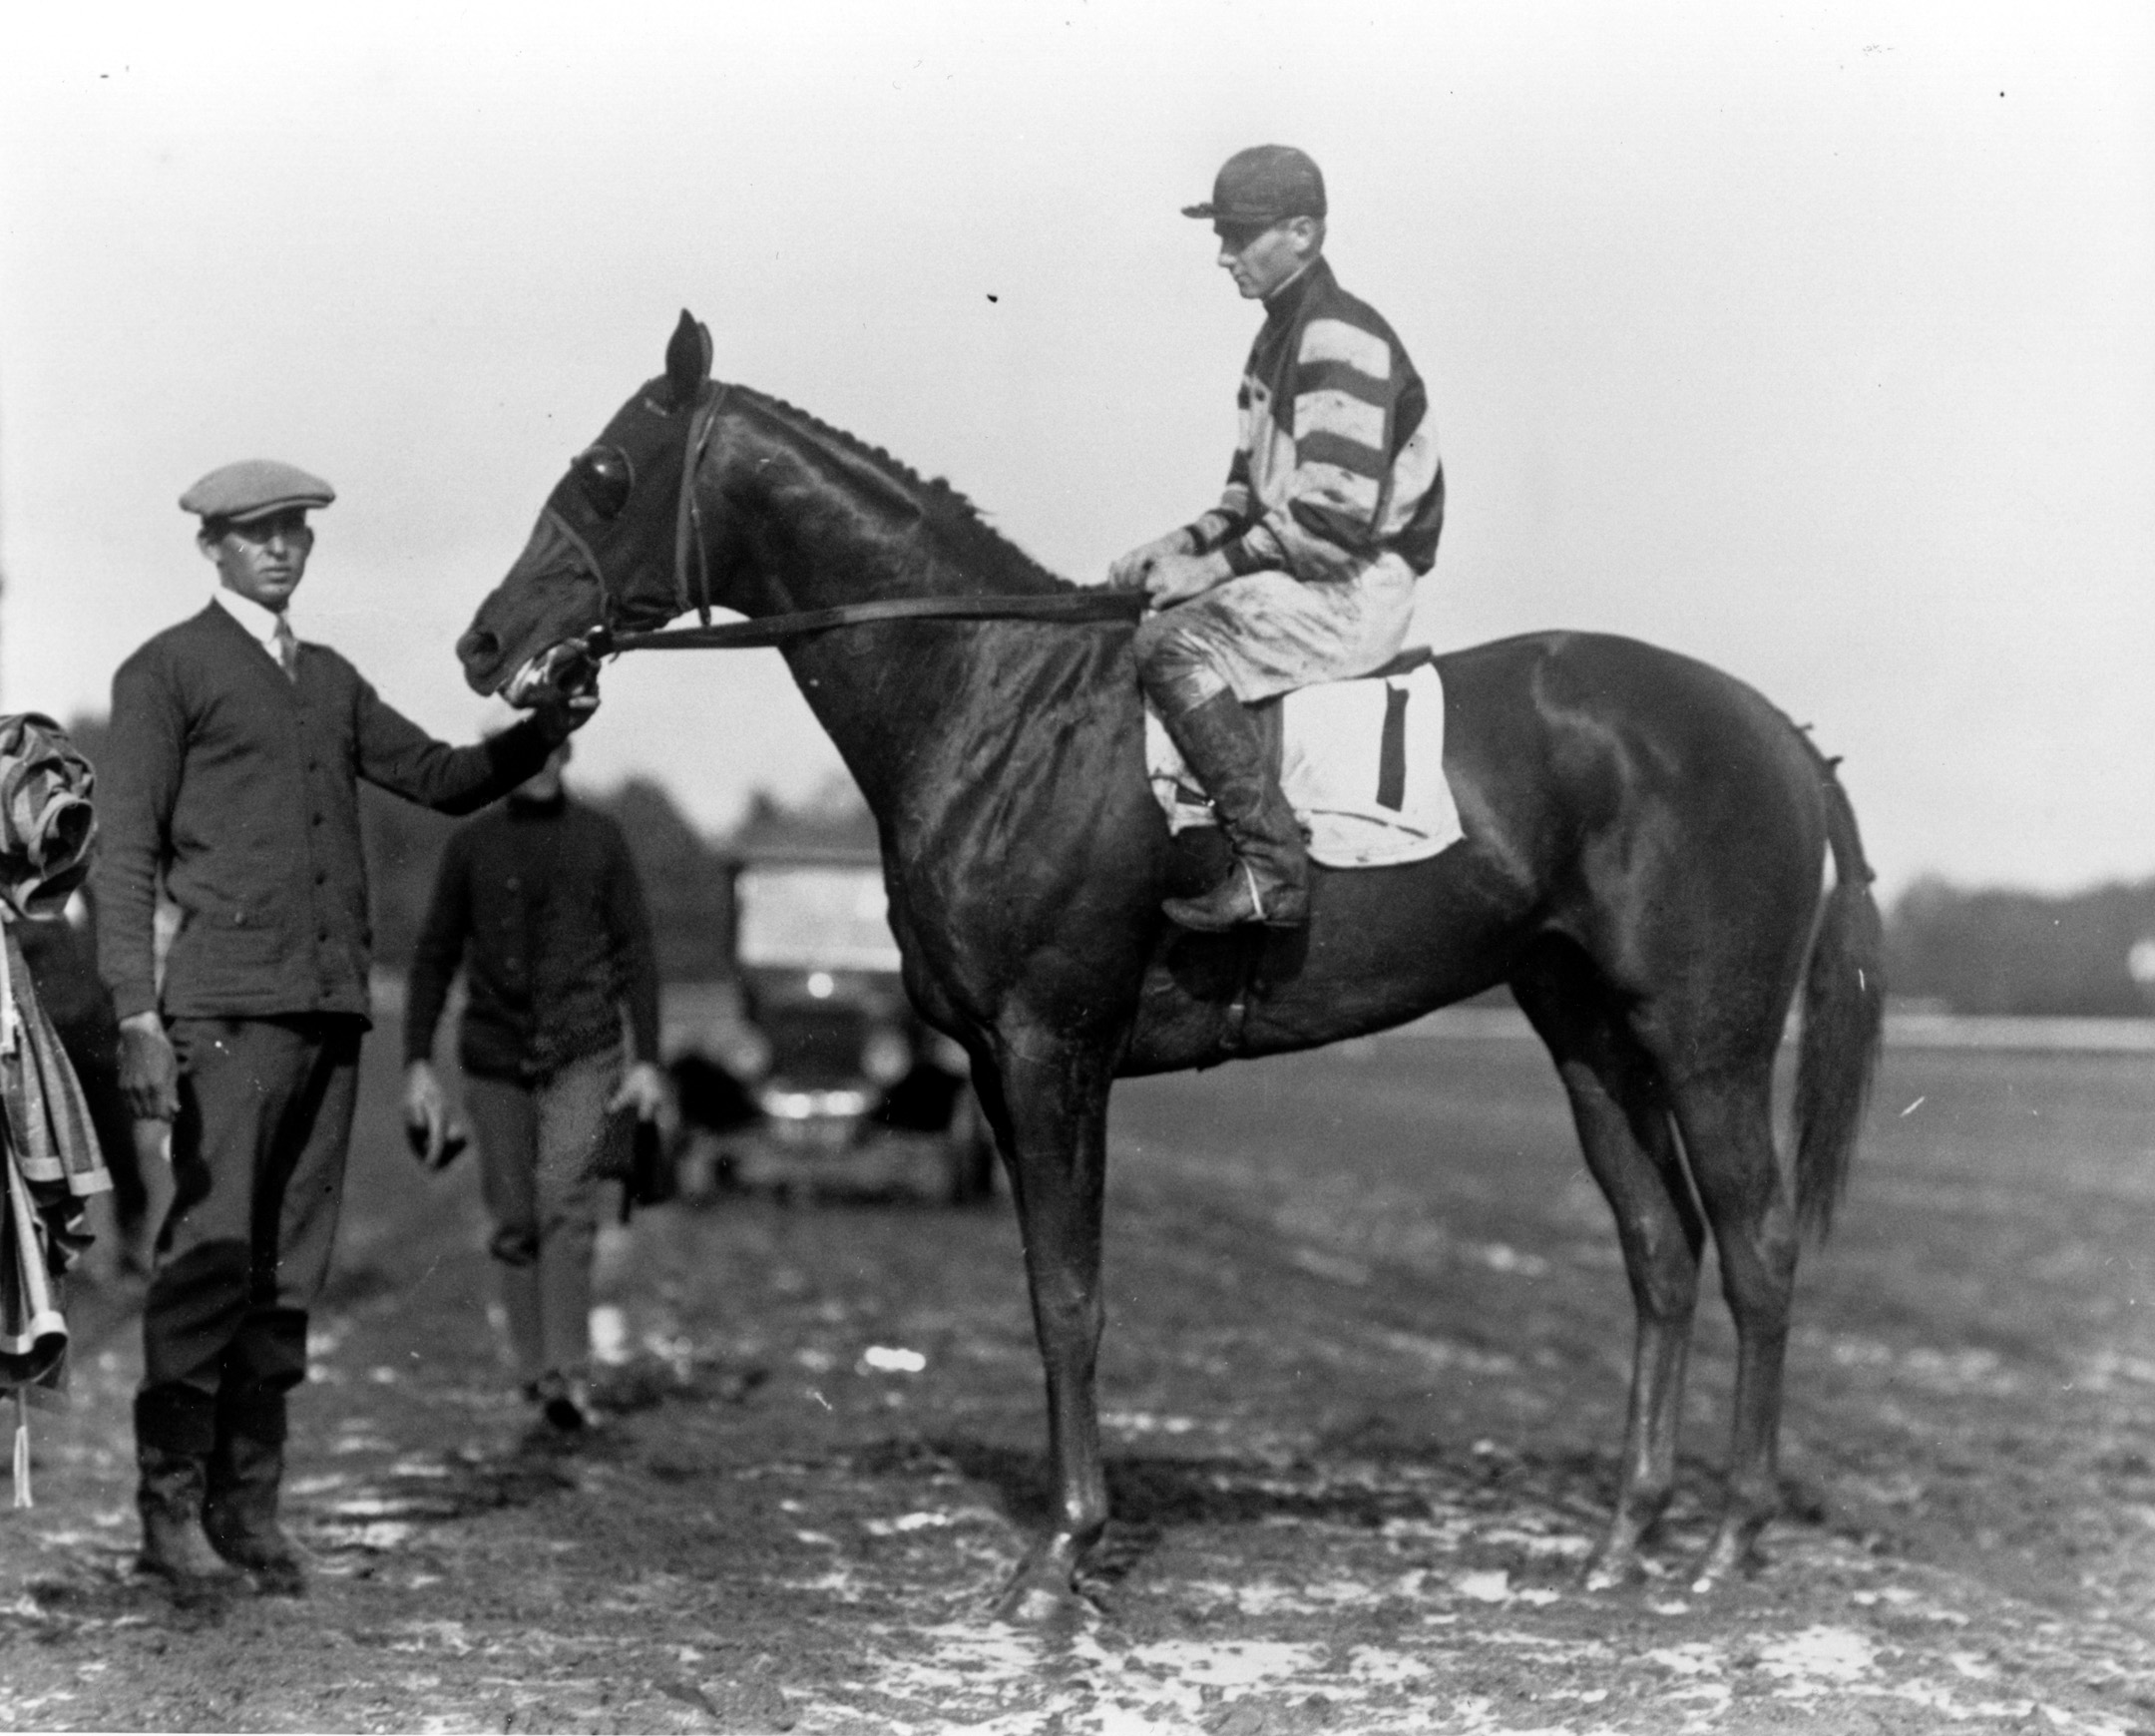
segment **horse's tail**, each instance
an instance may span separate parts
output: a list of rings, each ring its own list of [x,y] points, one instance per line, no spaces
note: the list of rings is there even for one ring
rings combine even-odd
[[[1818,922],[1806,977],[1794,1106],[1798,1219],[1805,1230],[1823,1239],[1846,1183],[1882,1042],[1884,991],[1882,972],[1883,929],[1854,812],[1829,760],[1802,737],[1818,769],[1835,877]]]

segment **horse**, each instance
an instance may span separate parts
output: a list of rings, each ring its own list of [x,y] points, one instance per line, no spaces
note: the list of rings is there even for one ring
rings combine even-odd
[[[1196,935],[1166,923],[1162,893],[1206,885],[1221,870],[1172,839],[1146,779],[1130,627],[987,619],[1004,599],[1045,613],[1085,594],[1023,555],[950,486],[752,387],[712,380],[709,334],[684,310],[658,374],[634,394],[551,492],[528,545],[457,644],[469,684],[519,700],[567,666],[713,605],[764,623],[875,815],[905,985],[924,1019],[964,1045],[1011,1183],[1044,1374],[1054,1511],[996,1601],[1001,1615],[1033,1620],[1078,1606],[1080,1569],[1109,1519],[1095,1393],[1107,1107],[1114,1080],[1312,1048],[1382,1030],[1506,984],[1555,1062],[1588,1168],[1611,1208],[1635,1306],[1634,1354],[1615,1505],[1585,1569],[1595,1589],[1636,1580],[1674,1487],[1678,1420],[1705,1233],[1713,1233],[1738,1347],[1728,1466],[1716,1526],[1691,1580],[1702,1591],[1758,1564],[1757,1539],[1780,1506],[1777,1443],[1794,1274],[1802,1241],[1824,1237],[1853,1160],[1882,1027],[1881,926],[1853,808],[1829,759],[1756,690],[1702,662],[1628,639],[1573,632],[1536,633],[1442,654],[1446,765],[1466,837],[1419,864],[1314,872],[1309,928]],[[1771,1118],[1774,1060],[1798,989],[1803,999],[1789,1157],[1777,1151]]]

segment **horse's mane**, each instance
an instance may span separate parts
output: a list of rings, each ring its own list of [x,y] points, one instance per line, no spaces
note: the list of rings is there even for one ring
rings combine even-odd
[[[884,449],[766,392],[737,384],[733,389],[787,428],[866,464],[917,507],[924,521],[949,556],[990,583],[990,590],[1016,592],[1073,590],[1071,582],[1052,572],[993,527],[967,496],[942,478],[927,479]]]

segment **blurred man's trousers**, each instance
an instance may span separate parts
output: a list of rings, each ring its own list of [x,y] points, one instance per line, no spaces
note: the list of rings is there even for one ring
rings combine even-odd
[[[594,1173],[606,1134],[609,1102],[622,1078],[622,1052],[614,1048],[571,1063],[545,1081],[534,1084],[466,1075],[463,1094],[481,1159],[484,1199],[495,1226],[489,1250],[501,1265],[501,1292],[520,1382],[531,1388],[553,1377],[580,1381],[589,1365],[593,1258],[603,1186]]]

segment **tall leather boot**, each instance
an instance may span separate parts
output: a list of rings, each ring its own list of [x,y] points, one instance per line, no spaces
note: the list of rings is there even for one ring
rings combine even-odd
[[[1308,923],[1308,858],[1300,827],[1270,772],[1258,729],[1232,691],[1223,691],[1186,710],[1161,709],[1161,720],[1188,766],[1210,796],[1237,859],[1227,877],[1199,898],[1164,900],[1163,912],[1179,926],[1203,932],[1223,932],[1249,922],[1277,928],[1298,928]]]
[[[272,1595],[301,1596],[305,1588],[303,1557],[278,1522],[277,1512],[283,1466],[286,1419],[283,1393],[257,1389],[235,1402],[219,1402],[217,1442],[209,1461],[204,1525],[208,1540],[224,1560],[251,1573],[259,1590]]]
[[[138,1566],[164,1577],[184,1596],[212,1592],[236,1581],[240,1573],[213,1547],[203,1523],[207,1464],[202,1456],[146,1444],[138,1446],[139,1487],[137,1499],[143,1524],[143,1544]]]

